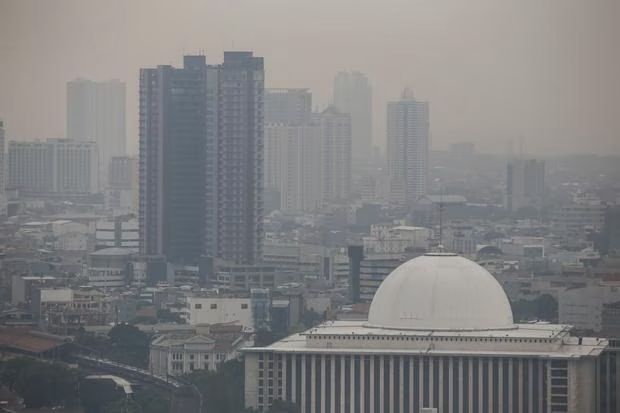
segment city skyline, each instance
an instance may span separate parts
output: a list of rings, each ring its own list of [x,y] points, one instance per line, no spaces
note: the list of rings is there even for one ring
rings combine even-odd
[[[488,152],[505,153],[510,142],[523,138],[527,152],[534,154],[593,152],[601,154],[620,153],[618,98],[620,91],[613,75],[620,69],[620,55],[612,40],[618,37],[619,4],[611,0],[602,0],[593,4],[580,0],[567,0],[558,9],[550,3],[512,3],[501,7],[487,0],[470,1],[467,7],[452,1],[439,5],[394,1],[390,7],[378,8],[368,1],[328,6],[332,18],[325,14],[320,3],[292,5],[273,0],[237,8],[215,1],[204,4],[190,0],[174,11],[165,3],[154,3],[156,11],[147,27],[138,20],[142,10],[137,3],[111,2],[104,3],[59,1],[52,5],[5,1],[0,5],[5,11],[0,16],[15,16],[0,24],[0,50],[3,54],[0,113],[6,123],[8,139],[26,139],[64,136],[64,83],[79,76],[100,80],[118,77],[127,83],[128,150],[137,154],[137,93],[139,68],[164,63],[178,64],[180,54],[202,52],[219,59],[223,50],[252,50],[268,59],[266,87],[287,87],[310,88],[322,109],[330,103],[333,76],[341,70],[358,70],[366,74],[373,85],[374,142],[384,145],[385,102],[408,85],[422,98],[434,106],[433,148],[446,148],[452,142],[472,140]],[[32,57],[56,58],[56,67],[43,69]],[[389,23],[375,35],[358,30],[381,21]],[[220,23],[227,18],[238,20],[240,29],[232,31]],[[311,50],[314,43],[325,45],[319,53]],[[278,24],[271,25],[273,10],[277,10]],[[74,30],[85,30],[85,36],[73,37]],[[182,22],[185,31],[169,31]],[[345,30],[357,31],[358,35],[349,39]],[[460,41],[454,44],[444,41],[452,35]],[[511,27],[517,27],[522,36],[512,35]],[[357,14],[347,14],[349,7],[357,7]],[[321,32],[310,22],[320,22]],[[519,123],[512,122],[513,115],[519,117]],[[45,21],[33,13],[36,8]],[[36,93],[26,87],[35,84]],[[23,31],[36,26],[37,31]]]
[[[13,412],[122,413],[620,413],[620,47],[620,0],[551,0],[337,0],[0,0],[0,352],[0,410]]]

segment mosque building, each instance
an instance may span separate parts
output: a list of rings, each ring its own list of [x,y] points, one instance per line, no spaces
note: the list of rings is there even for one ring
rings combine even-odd
[[[570,326],[544,323],[515,324],[509,301],[501,286],[489,272],[472,261],[451,253],[430,253],[406,262],[391,273],[380,286],[371,304],[367,321],[329,321],[302,333],[292,335],[269,346],[245,349],[245,405],[265,412],[278,399],[297,404],[303,413],[618,413],[619,384],[616,375],[620,367],[620,356],[607,354],[609,343],[607,339],[572,336]]]

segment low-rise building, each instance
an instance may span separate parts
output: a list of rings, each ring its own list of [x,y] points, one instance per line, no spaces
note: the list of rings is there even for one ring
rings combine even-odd
[[[96,223],[95,236],[95,248],[97,249],[114,247],[121,248],[138,249],[140,244],[139,233],[139,226],[138,222],[135,218],[131,218],[127,216],[118,216],[112,220],[100,221]]]
[[[252,301],[250,297],[239,298],[235,297],[214,296],[208,297],[187,297],[186,302],[186,315],[188,323],[192,325],[233,323],[238,324],[247,329],[254,329],[255,323],[252,310]]]
[[[558,307],[559,319],[560,323],[569,324],[580,330],[591,331],[597,333],[606,333],[610,330],[618,331],[617,328],[620,322],[613,317],[618,315],[618,307],[620,304],[620,287],[601,285],[582,288],[568,289],[559,293]]]
[[[38,289],[33,300],[32,309],[35,316],[39,321],[39,325],[46,330],[62,334],[69,334],[77,331],[80,327],[96,325],[104,325],[112,321],[111,307],[109,298],[103,293],[91,288],[72,289],[68,288],[48,288],[46,289]]]
[[[177,376],[191,373],[196,370],[204,370],[215,371],[221,363],[238,358],[240,349],[248,344],[247,336],[243,333],[240,326],[211,326],[206,328],[204,332],[166,334],[156,337],[150,345],[149,366],[151,372],[156,375],[163,376]]]
[[[121,248],[106,248],[89,254],[87,276],[88,274],[89,285],[100,288],[123,288],[130,282],[132,274],[132,257],[137,251]]]

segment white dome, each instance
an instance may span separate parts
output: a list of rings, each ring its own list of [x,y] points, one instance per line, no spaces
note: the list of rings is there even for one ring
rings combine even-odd
[[[432,253],[411,260],[399,266],[383,281],[376,293],[369,310],[368,326],[399,329],[436,330],[482,330],[514,328],[513,316],[509,301],[502,287],[488,271],[474,262],[454,254]]]

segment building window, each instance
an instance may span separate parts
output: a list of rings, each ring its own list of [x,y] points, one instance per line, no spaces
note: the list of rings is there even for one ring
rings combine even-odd
[[[194,308],[197,309],[202,309],[202,304],[195,304]]]
[[[210,309],[217,309],[217,304],[211,304],[210,307]]]
[[[247,303],[243,303],[242,305],[241,303],[241,309],[248,309],[248,305]]]

